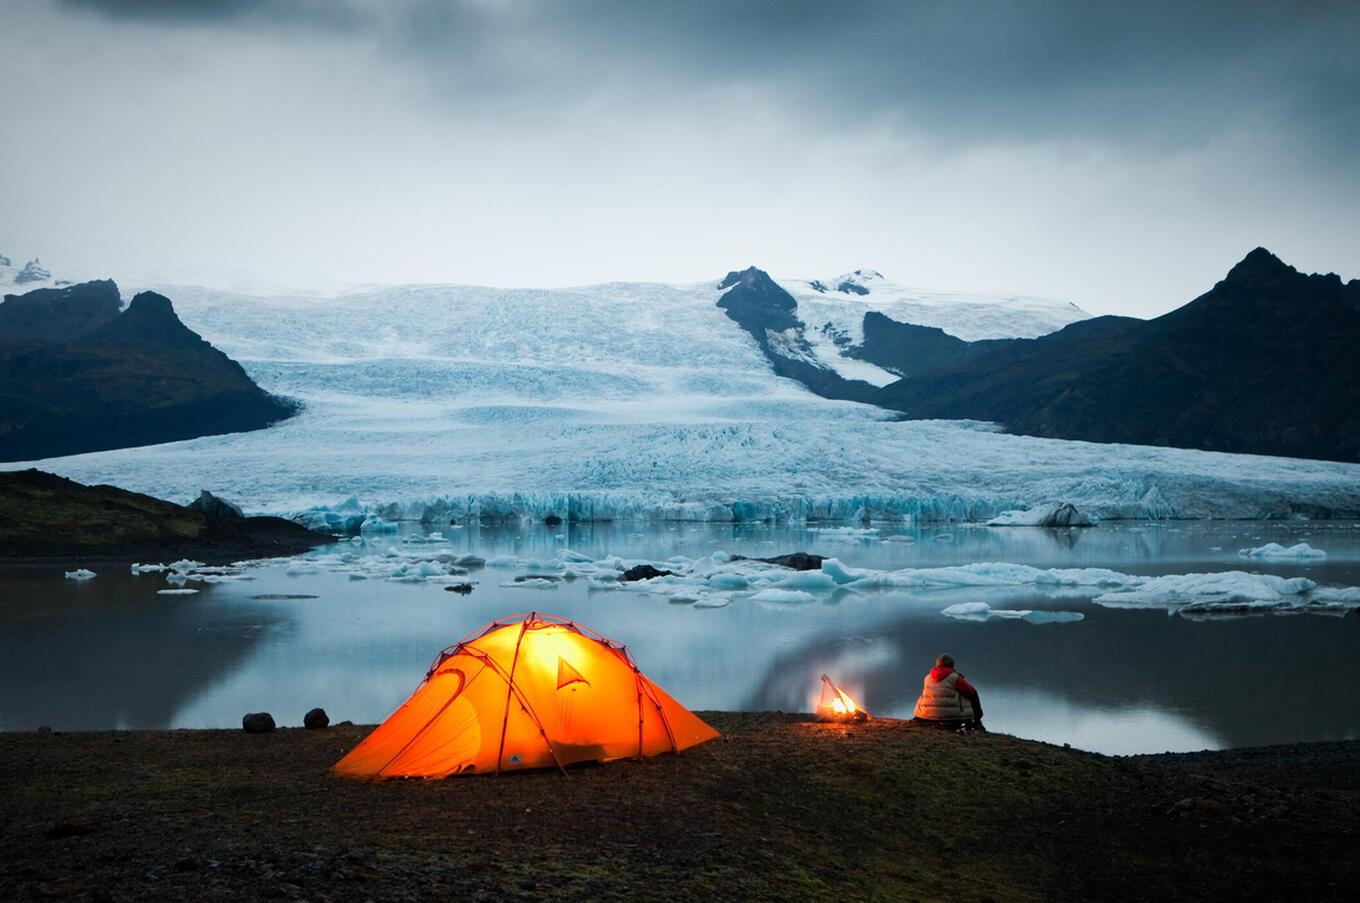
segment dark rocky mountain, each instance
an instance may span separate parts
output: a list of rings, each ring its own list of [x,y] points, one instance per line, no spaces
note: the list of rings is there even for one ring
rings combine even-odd
[[[94,329],[118,317],[122,309],[122,302],[117,287],[111,280],[101,280],[61,289],[37,289],[22,295],[9,295],[0,306],[0,348],[67,342],[82,337]]]
[[[168,299],[152,292],[139,293],[124,311],[114,282],[102,281],[8,296],[0,306],[0,461],[14,461],[149,444],[265,427],[296,412],[295,403],[265,393],[236,363],[182,324]]]
[[[1013,432],[1059,438],[1181,447],[1349,461],[1360,460],[1360,279],[1345,283],[1336,275],[1304,275],[1260,247],[1243,259],[1210,291],[1171,313],[1148,321],[1115,317],[1094,318],[1039,338],[966,343],[936,330],[893,322],[874,314],[867,315],[861,357],[907,375],[876,393],[875,402],[918,418],[966,418],[999,422]]]
[[[718,286],[725,291],[717,303],[727,315],[750,334],[762,351],[777,375],[797,380],[814,392],[825,397],[859,401],[870,400],[875,387],[857,380],[848,380],[820,364],[804,335],[805,325],[796,317],[797,301],[765,272],[750,266],[747,270],[730,272]]]

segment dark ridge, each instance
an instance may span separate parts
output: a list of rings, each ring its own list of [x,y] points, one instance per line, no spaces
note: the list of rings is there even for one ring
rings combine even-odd
[[[168,298],[151,292],[140,293],[122,314],[116,285],[105,281],[8,297],[0,309],[0,323],[7,340],[0,343],[0,461],[31,460],[78,453],[151,444],[265,427],[297,412],[296,403],[265,393],[237,364],[180,322]]]
[[[795,299],[762,270],[752,267],[742,271],[731,271],[718,285],[726,290],[717,303],[718,307],[750,334],[777,375],[797,380],[815,393],[825,397],[864,401],[872,394],[873,387],[864,382],[845,379],[835,372],[810,362],[815,357],[804,335],[805,326],[796,316],[797,304]],[[770,340],[770,333],[781,334],[782,347],[775,347]],[[792,352],[795,356],[785,355],[784,350]]]
[[[865,358],[910,375],[876,392],[876,402],[917,418],[979,419],[1000,423],[1013,432],[1050,437],[1347,461],[1360,461],[1360,285],[1332,275],[1304,275],[1259,247],[1231,269],[1228,277],[1183,307],[1150,321],[1108,317],[1079,322],[1041,338],[967,343],[920,328],[878,323],[866,326]]]
[[[0,306],[0,346],[19,346],[38,343],[67,342],[83,336],[118,317],[121,309],[121,301],[116,284],[110,280],[100,280],[62,288],[37,289],[21,295],[7,294]]]

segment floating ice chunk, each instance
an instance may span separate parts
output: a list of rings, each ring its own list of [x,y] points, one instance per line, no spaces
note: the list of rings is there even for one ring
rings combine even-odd
[[[164,564],[146,564],[136,563],[131,566],[131,574],[138,575],[145,573],[158,573],[167,570],[168,566]]]
[[[1169,575],[1147,579],[1139,585],[1126,587],[1096,596],[1094,602],[1108,607],[1127,608],[1149,607],[1175,609],[1196,603],[1202,609],[1207,605],[1240,605],[1254,602],[1304,604],[1301,596],[1318,586],[1314,581],[1300,577],[1290,578],[1237,571]]]
[[[521,562],[518,557],[511,555],[502,555],[500,556],[495,556],[485,559],[484,564],[486,567],[497,568],[516,568],[521,566]]]
[[[915,537],[905,534],[897,534],[885,537],[881,541],[884,543],[894,543],[911,544],[916,542]]]
[[[735,573],[717,573],[709,577],[708,585],[715,590],[738,591],[748,588],[749,582],[745,576]]]
[[[815,597],[809,593],[799,590],[790,590],[767,588],[751,596],[751,600],[755,602],[786,604],[803,604],[816,601]]]
[[[818,571],[801,571],[790,574],[777,582],[776,587],[788,589],[798,589],[813,592],[830,592],[836,589],[837,583],[830,574]]]
[[[294,560],[285,568],[285,574],[292,576],[312,575],[319,573],[318,567],[314,564],[308,561],[298,560]]]
[[[880,532],[878,528],[864,528],[848,526],[839,526],[835,527],[809,527],[807,532],[820,534],[826,538],[855,539],[868,540],[877,538]]]
[[[985,616],[991,611],[991,607],[987,603],[979,602],[971,602],[967,603],[960,603],[949,606],[940,613],[950,617],[954,617],[978,615]]]
[[[698,602],[701,594],[693,591],[682,591],[668,595],[668,602],[675,604],[692,604]]]
[[[157,591],[158,594],[165,595],[187,595],[199,593],[199,590],[192,588],[172,588],[170,589],[161,589]]]
[[[731,603],[731,596],[726,593],[700,592],[694,604],[694,608],[718,608],[725,607]]]
[[[91,579],[96,576],[95,572],[84,568],[80,568],[75,570],[65,572],[65,580],[83,581]]]
[[[1338,587],[1318,586],[1310,594],[1310,601],[1315,603],[1332,604],[1350,607],[1360,607],[1360,587]]]
[[[847,584],[866,578],[879,576],[884,572],[850,567],[845,565],[837,558],[827,558],[822,563],[821,569],[823,573],[829,576],[838,584]]]
[[[169,569],[175,572],[182,573],[187,573],[203,568],[205,563],[189,559],[180,559],[170,564]]]
[[[565,548],[558,551],[556,558],[558,562],[569,563],[591,563],[595,561],[591,556]]]
[[[1033,610],[1023,618],[1028,622],[1036,624],[1055,623],[1068,623],[1082,621],[1085,617],[1083,613],[1074,611],[1057,611]]]
[[[1326,552],[1312,547],[1307,542],[1301,542],[1289,547],[1285,547],[1278,543],[1272,542],[1265,545],[1253,548],[1244,548],[1239,551],[1239,556],[1263,559],[1316,559],[1326,557]]]
[[[983,621],[993,618],[1019,619],[1027,617],[1034,613],[1030,610],[994,609],[985,602],[969,602],[951,605],[942,610],[941,614],[952,618],[966,620]]]
[[[560,585],[558,581],[532,577],[527,579],[506,581],[498,585],[504,588],[545,589],[555,589]]]
[[[1094,522],[1069,502],[1040,505],[1032,508],[1020,510],[1008,510],[987,521],[987,526],[1019,526],[1068,527],[1091,526]]]

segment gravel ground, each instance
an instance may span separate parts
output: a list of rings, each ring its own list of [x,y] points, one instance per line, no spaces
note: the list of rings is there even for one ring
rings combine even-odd
[[[994,734],[954,735],[888,719],[854,726],[821,725],[783,714],[704,713],[723,738],[682,755],[542,773],[364,784],[333,778],[327,769],[368,730],[349,726],[248,735],[238,731],[0,733],[0,898],[146,899],[674,899],[713,895],[729,899],[1098,900],[1349,899],[1360,874],[1353,852],[1360,819],[1360,741],[1197,754],[1110,758]],[[97,667],[98,655],[82,654],[73,666]]]

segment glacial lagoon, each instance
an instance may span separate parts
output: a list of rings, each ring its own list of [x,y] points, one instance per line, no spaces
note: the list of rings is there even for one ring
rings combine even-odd
[[[523,562],[558,560],[567,548],[583,561],[608,555],[663,563],[674,556],[766,556],[803,550],[837,558],[847,567],[890,571],[999,562],[1046,568],[1100,568],[1143,577],[1231,571],[1311,580],[1324,587],[1360,587],[1360,525],[1352,522],[1213,522],[1111,523],[1090,529],[989,528],[963,524],[823,531],[804,526],[591,524],[508,528],[449,527],[435,543],[413,528],[319,548],[306,560],[260,562],[221,582],[189,581],[196,593],[168,594],[166,575],[92,562],[93,580],[66,580],[59,565],[0,570],[0,730],[237,727],[245,711],[270,711],[281,725],[298,725],[307,709],[322,705],[334,720],[377,722],[408,696],[438,651],[498,617],[534,610],[571,618],[629,646],[645,673],[693,709],[809,711],[822,673],[832,674],[878,716],[909,717],[923,675],[939,651],[955,654],[961,671],[980,688],[990,730],[1112,754],[1222,748],[1360,736],[1360,697],[1348,687],[1360,646],[1360,617],[1354,613],[1191,614],[1154,606],[1113,607],[1092,601],[1106,590],[1089,586],[844,587],[780,601],[739,592],[705,607],[684,594],[611,590],[588,578],[514,582],[534,569]],[[492,563],[467,575],[476,585],[468,596],[445,590],[446,580],[375,578],[371,564],[381,556],[399,561],[433,548],[484,557]],[[1303,541],[1327,554],[1318,558],[1254,559],[1238,553],[1273,541],[1287,547]],[[994,611],[1032,610],[1032,617],[947,617],[945,608],[982,601]],[[1047,612],[1080,613],[1081,620],[1053,620]],[[345,561],[370,563],[360,580]]]

